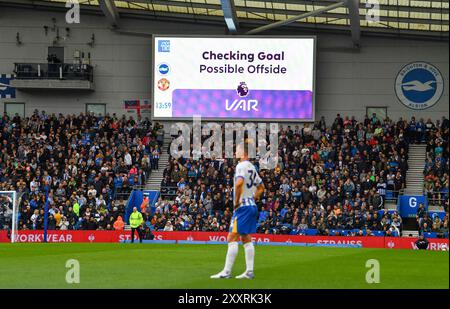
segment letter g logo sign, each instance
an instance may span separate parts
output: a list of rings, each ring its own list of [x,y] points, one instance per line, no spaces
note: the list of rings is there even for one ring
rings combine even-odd
[[[417,205],[417,199],[415,197],[411,197],[409,200],[409,206],[413,208],[415,208]]]

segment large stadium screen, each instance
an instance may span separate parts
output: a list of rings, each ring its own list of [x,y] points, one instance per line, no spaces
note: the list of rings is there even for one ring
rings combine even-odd
[[[197,115],[207,119],[228,120],[239,119],[288,121],[293,120],[314,121],[315,37],[241,37],[237,38],[223,37],[183,37],[155,36],[153,43],[153,95],[154,109],[153,118],[158,119],[187,119]]]

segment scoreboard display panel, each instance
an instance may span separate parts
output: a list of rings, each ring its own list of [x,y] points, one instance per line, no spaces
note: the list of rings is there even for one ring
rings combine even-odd
[[[153,119],[188,119],[198,115],[206,119],[227,120],[265,120],[288,121],[296,120],[314,121],[315,96],[314,91],[316,37],[204,37],[180,36],[153,36],[153,67],[152,86],[154,107]]]

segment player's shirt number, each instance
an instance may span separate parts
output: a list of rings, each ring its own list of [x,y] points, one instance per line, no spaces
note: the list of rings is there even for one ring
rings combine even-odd
[[[249,182],[248,181],[246,185],[248,186],[247,187],[248,189],[249,187],[249,189],[256,185],[255,182],[255,181],[257,174],[252,170],[248,170],[249,175],[250,173]]]

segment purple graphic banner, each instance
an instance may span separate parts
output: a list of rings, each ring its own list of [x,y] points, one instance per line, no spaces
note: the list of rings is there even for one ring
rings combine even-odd
[[[313,95],[312,91],[302,90],[251,90],[246,97],[240,97],[235,90],[210,90],[188,89],[177,89],[173,91],[172,104],[172,117],[183,117],[188,118],[198,115],[205,118],[220,118],[225,119],[229,118],[248,119],[298,119],[313,120]]]

